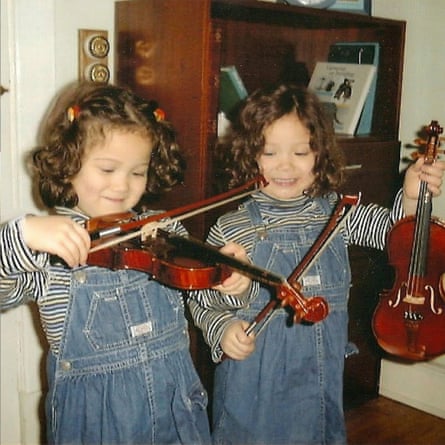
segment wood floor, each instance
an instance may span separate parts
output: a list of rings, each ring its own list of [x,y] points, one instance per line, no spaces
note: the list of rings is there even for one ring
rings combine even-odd
[[[383,397],[379,397],[371,400],[358,407],[349,409],[345,413],[348,435],[348,445],[445,445],[445,420]]]

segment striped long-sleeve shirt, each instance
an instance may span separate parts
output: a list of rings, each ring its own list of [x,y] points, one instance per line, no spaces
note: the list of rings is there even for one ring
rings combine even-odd
[[[219,344],[225,328],[236,319],[235,310],[248,305],[257,295],[260,285],[254,281],[249,293],[241,297],[235,297],[211,290],[190,293],[189,304],[192,316],[196,325],[202,329],[206,341],[211,348],[213,361],[218,362],[223,354]],[[392,211],[374,204],[364,205],[358,205],[347,218],[341,232],[346,245],[356,245],[384,250],[387,233],[395,222],[404,216],[402,204],[402,191],[396,197]],[[258,191],[252,197],[259,205],[264,224],[268,229],[277,226],[290,229],[307,224],[314,218],[320,219],[319,211],[317,206],[312,206],[311,199],[304,197],[288,201],[278,201]],[[247,211],[241,206],[237,211],[231,212],[221,217],[211,229],[207,240],[211,245],[222,246],[230,241],[238,243],[244,247],[249,257],[251,253],[256,233],[256,229],[252,225]],[[330,204],[334,205],[339,197],[333,193],[329,195]],[[329,217],[324,215],[327,223]]]
[[[25,243],[23,237],[23,225],[24,217],[20,217],[2,225],[0,229],[0,310],[3,311],[32,301],[37,303],[39,310],[41,323],[52,351],[57,354],[65,320],[66,312],[70,296],[70,284],[73,270],[59,264],[51,265],[50,255],[46,253],[33,251]],[[84,225],[88,218],[84,215],[71,209],[56,207],[57,214],[68,216],[78,223]],[[187,233],[183,226],[177,222],[171,224],[170,230],[183,235]],[[140,215],[141,218],[147,215]]]

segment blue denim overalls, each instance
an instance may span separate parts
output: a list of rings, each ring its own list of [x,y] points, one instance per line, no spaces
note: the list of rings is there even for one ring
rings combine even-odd
[[[330,313],[324,321],[314,324],[293,324],[288,310],[278,309],[265,328],[257,336],[255,352],[244,361],[226,360],[217,366],[215,377],[214,408],[214,430],[213,443],[218,444],[262,444],[266,445],[281,444],[346,444],[342,399],[344,358],[347,341],[347,296],[351,278],[346,246],[341,235],[337,235],[323,253],[320,258],[304,277],[303,296],[323,296],[329,303]],[[287,230],[280,227],[269,229],[264,226],[257,202],[249,200],[246,206],[257,234],[254,243],[252,257],[254,263],[288,277],[321,232],[327,220],[318,218],[307,220],[307,224]],[[251,321],[270,299],[270,293],[262,287],[259,296],[248,307],[237,312],[239,318]],[[313,199],[312,206],[318,206],[320,214],[330,215],[332,211],[326,199]],[[296,213],[302,209],[296,208]]]
[[[189,336],[180,293],[151,281],[147,274],[130,270],[110,271],[102,268],[90,267],[72,272],[71,297],[65,321],[64,332],[58,356],[50,355],[48,361],[49,390],[47,398],[48,442],[59,444],[126,444],[209,444],[210,438],[206,408],[207,396],[193,365],[189,352]]]

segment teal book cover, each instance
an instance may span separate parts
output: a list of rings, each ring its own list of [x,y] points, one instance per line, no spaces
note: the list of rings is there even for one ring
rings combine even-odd
[[[228,118],[230,114],[241,101],[247,97],[247,91],[241,78],[235,66],[232,65],[228,66],[224,66],[220,68],[220,79],[219,102],[219,108]]]

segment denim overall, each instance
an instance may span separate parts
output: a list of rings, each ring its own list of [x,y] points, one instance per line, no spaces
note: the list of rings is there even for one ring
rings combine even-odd
[[[238,361],[227,359],[217,366],[215,377],[213,444],[262,444],[266,445],[281,444],[346,444],[342,397],[344,360],[347,343],[347,296],[351,278],[347,250],[341,235],[337,235],[302,280],[304,297],[322,296],[328,301],[330,313],[324,321],[313,324],[294,324],[288,310],[278,309],[265,327],[256,337],[256,351],[244,361]],[[251,199],[246,206],[256,231],[252,257],[253,263],[285,276],[289,276],[311,246],[325,225],[327,219],[314,218],[303,225],[289,229],[279,227],[271,229],[264,226],[257,203]],[[270,299],[270,293],[261,286],[260,294],[248,307],[237,312],[239,318],[251,321]],[[325,199],[313,199],[312,205],[319,207],[320,213],[330,215],[332,211]]]
[[[50,354],[48,362],[49,390],[46,403],[49,442],[59,444],[126,444],[209,444],[210,436],[206,409],[207,396],[193,365],[189,352],[189,338],[181,295],[174,290],[161,286],[144,273],[129,270],[111,271],[96,267],[74,270],[71,281],[71,297],[65,321],[64,332],[58,356]]]

